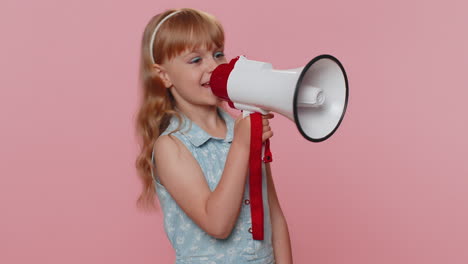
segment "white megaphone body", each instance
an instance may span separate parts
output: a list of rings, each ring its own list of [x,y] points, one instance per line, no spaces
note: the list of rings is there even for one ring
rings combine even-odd
[[[286,70],[275,70],[270,63],[249,60],[242,56],[233,59],[229,64],[221,64],[213,71],[210,81],[211,89],[215,95],[227,101],[231,107],[241,110],[265,114],[271,111],[279,113],[294,122],[302,135],[308,140],[314,142],[321,142],[332,136],[341,123],[346,111],[349,93],[347,76],[341,63],[334,57],[330,55],[320,55],[313,59],[304,67]]]

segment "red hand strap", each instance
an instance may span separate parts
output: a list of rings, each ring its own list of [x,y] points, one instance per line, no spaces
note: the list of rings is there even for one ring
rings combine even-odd
[[[265,163],[269,163],[273,161],[272,156],[272,154],[270,150],[270,142],[268,138],[265,143],[265,151],[263,159],[264,164]]]
[[[251,123],[251,132],[250,157],[249,161],[250,169],[249,181],[250,187],[250,200],[252,224],[253,240],[263,240],[264,236],[264,224],[263,222],[264,216],[262,194],[262,165],[261,163],[262,159],[261,155],[262,149],[262,131],[263,133],[262,116],[258,113],[254,113],[250,115]]]

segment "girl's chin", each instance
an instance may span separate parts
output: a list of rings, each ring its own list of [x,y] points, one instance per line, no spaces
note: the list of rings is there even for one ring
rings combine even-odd
[[[213,106],[217,106],[221,104],[222,101],[218,98],[215,98],[212,103]]]

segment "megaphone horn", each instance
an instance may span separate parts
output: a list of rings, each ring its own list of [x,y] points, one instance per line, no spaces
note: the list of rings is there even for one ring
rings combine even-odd
[[[286,70],[275,70],[270,63],[250,60],[242,56],[234,58],[227,64],[221,64],[213,71],[210,81],[211,89],[215,95],[227,101],[232,108],[265,114],[271,111],[279,113],[294,122],[303,137],[312,142],[320,142],[326,140],[335,133],[342,121],[347,108],[349,92],[347,75],[341,63],[333,56],[325,54],[314,58],[304,67]]]

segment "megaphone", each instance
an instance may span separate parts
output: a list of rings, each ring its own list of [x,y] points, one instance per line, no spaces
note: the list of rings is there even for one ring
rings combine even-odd
[[[251,138],[249,162],[250,205],[252,222],[252,235],[254,240],[264,240],[264,217],[262,193],[262,167],[261,162],[267,163],[272,161],[268,138],[262,145],[262,122],[260,114],[266,114],[270,111],[276,112],[295,122],[298,129],[305,139],[314,142],[321,142],[332,136],[341,123],[347,108],[348,96],[348,80],[342,64],[334,57],[330,55],[321,55],[314,58],[304,67],[288,70],[274,70],[271,64],[247,59],[243,55],[231,60],[229,64],[220,64],[212,73],[210,80],[211,91],[217,96],[227,101],[231,107],[244,111],[243,116],[251,115]],[[252,116],[250,112],[256,112]]]
[[[294,122],[304,138],[313,142],[320,142],[326,140],[335,133],[342,121],[347,108],[349,92],[347,75],[340,61],[331,55],[324,54],[314,58],[304,67],[286,70],[275,70],[270,63],[251,60],[241,56],[231,60],[229,64],[221,64],[214,70],[210,79],[210,86],[215,95],[227,101],[231,107],[241,110],[265,114],[271,111],[279,113]]]

